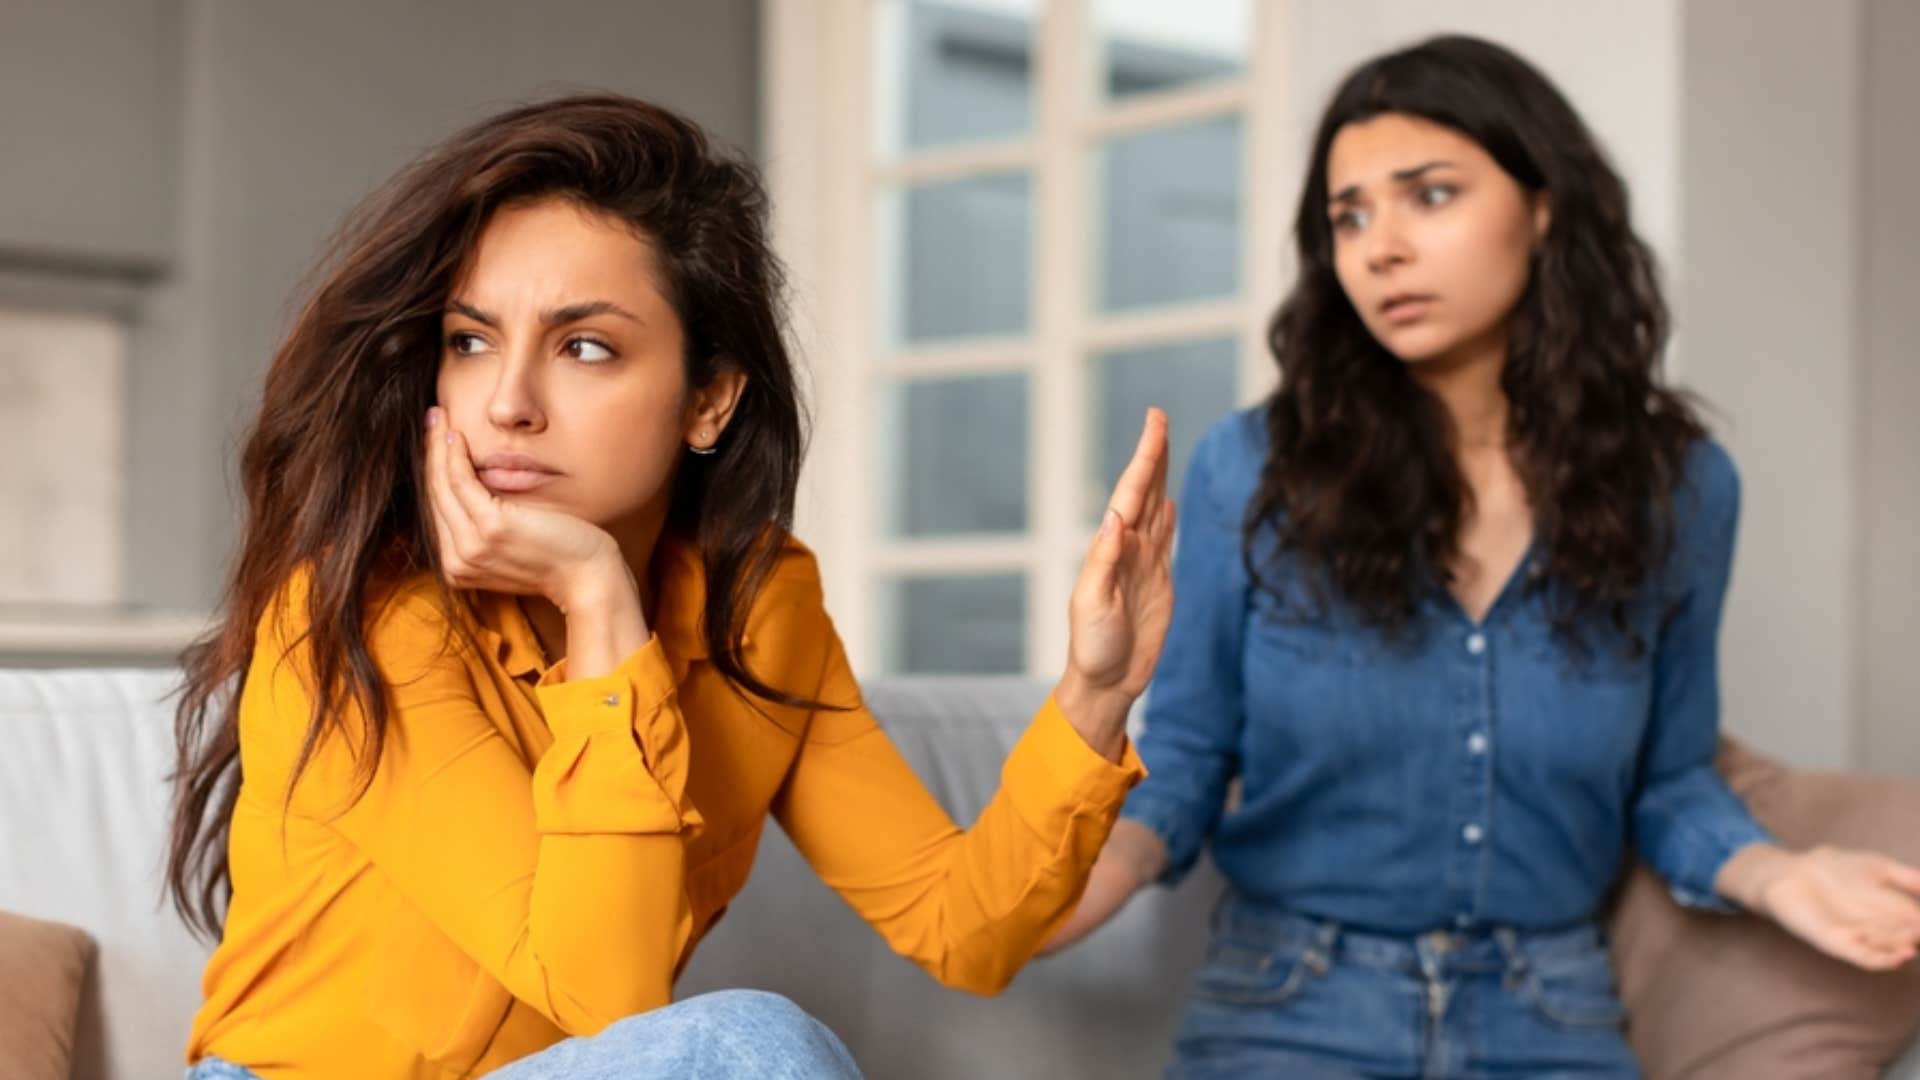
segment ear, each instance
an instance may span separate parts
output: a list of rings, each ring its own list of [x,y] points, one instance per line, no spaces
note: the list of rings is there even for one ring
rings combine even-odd
[[[692,390],[689,396],[685,417],[683,440],[689,447],[698,450],[709,450],[716,445],[731,418],[747,383],[747,374],[734,366],[722,363],[719,370],[706,385]]]
[[[1536,248],[1544,241],[1550,229],[1552,216],[1551,200],[1548,192],[1543,189],[1532,193],[1532,220],[1534,236],[1534,244]]]

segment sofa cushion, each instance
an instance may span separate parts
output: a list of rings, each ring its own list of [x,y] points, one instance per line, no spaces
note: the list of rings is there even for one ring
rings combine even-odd
[[[1817,952],[1765,919],[1688,911],[1678,906],[1648,868],[1637,864],[1630,873],[1613,919],[1614,949],[1623,998],[1632,1016],[1629,1038],[1648,1075],[1663,1080],[1768,1077],[1817,1077],[1827,1080],[1879,1077],[1920,1027],[1920,972],[1914,964],[1892,973],[1868,973]],[[1874,850],[1920,865],[1920,782],[1905,779],[1796,771],[1729,741],[1723,744],[1719,767],[1759,820],[1786,845],[1797,848],[1823,844]]]
[[[162,899],[169,789],[166,779],[173,755],[171,694],[181,679],[177,669],[48,671],[0,670],[0,835],[0,909],[83,927],[98,948],[93,972],[81,1001],[73,1075],[104,1080],[179,1075],[189,1022],[200,1001],[199,978],[208,953]]]
[[[8,973],[0,982],[0,1046],[5,1048],[6,1075],[17,1080],[64,1080],[70,1073],[79,1001],[93,947],[86,933],[78,928],[0,911],[0,970]]]

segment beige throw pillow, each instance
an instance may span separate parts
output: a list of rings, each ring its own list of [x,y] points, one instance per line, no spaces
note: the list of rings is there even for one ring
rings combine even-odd
[[[94,944],[83,930],[0,911],[0,1074],[12,1080],[68,1080],[80,996]]]
[[[1630,1016],[1629,1039],[1650,1080],[1868,1080],[1878,1078],[1920,1028],[1920,969],[1913,965],[1892,973],[1869,973],[1826,957],[1761,918],[1697,913],[1680,908],[1646,866],[1635,863],[1612,916],[1613,953]],[[1728,740],[1723,743],[1718,766],[1764,826],[1790,847],[1823,844],[1876,850],[1920,866],[1920,780],[1794,771]]]

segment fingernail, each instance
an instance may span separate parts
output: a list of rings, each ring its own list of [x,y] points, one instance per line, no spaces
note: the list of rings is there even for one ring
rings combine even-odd
[[[429,429],[436,428],[439,424],[441,416],[441,410],[437,405],[429,409],[427,415],[427,425]]]
[[[451,447],[454,443],[454,432],[449,428],[444,437],[444,444]]]
[[[1122,521],[1116,510],[1109,508],[1104,514],[1100,529],[1102,536],[1110,534],[1116,530]]]

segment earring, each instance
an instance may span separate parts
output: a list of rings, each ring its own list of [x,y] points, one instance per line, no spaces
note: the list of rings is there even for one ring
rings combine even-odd
[[[701,456],[709,456],[717,452],[717,446],[711,444],[704,446],[698,446],[689,444],[688,448],[691,453]],[[708,430],[703,430],[700,435],[704,439],[712,439],[712,432]]]

